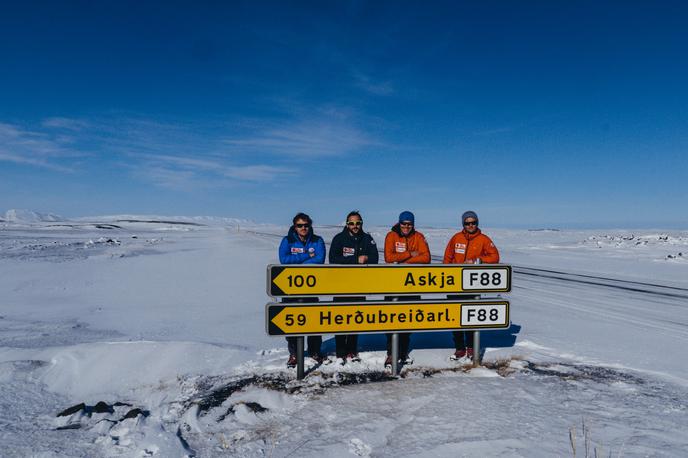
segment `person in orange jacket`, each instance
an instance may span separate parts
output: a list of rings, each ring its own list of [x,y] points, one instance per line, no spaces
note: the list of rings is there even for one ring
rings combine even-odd
[[[386,263],[430,264],[431,257],[428,245],[422,233],[415,231],[415,217],[411,211],[403,211],[399,216],[398,223],[394,225],[386,237],[384,253]],[[399,361],[403,364],[412,364],[413,360],[409,356],[410,333],[399,333]],[[391,350],[392,333],[386,335],[387,339],[387,357],[385,363],[385,367],[391,367],[392,363]],[[386,298],[386,300],[419,300],[421,296],[395,296]]]
[[[499,253],[491,239],[478,228],[479,220],[477,214],[473,211],[467,211],[462,216],[463,230],[455,234],[450,240],[446,247],[443,260],[443,264],[472,264],[477,262],[484,263],[499,263]],[[466,357],[473,358],[473,331],[455,331],[453,334],[456,352],[449,357],[453,360],[458,360]]]

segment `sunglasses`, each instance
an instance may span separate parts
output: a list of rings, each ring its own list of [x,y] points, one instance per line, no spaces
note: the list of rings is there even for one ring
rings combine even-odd
[[[412,227],[414,224],[410,222],[402,222],[401,221],[400,226],[403,226]]]
[[[350,221],[346,223],[348,226],[362,226],[362,221],[358,221],[354,222],[352,221]]]
[[[310,228],[310,224],[306,223],[304,224],[295,224],[295,227],[300,229],[301,228]]]
[[[466,226],[472,226],[470,225],[477,226],[478,224],[478,222],[476,221],[470,221],[462,223],[464,224],[462,225]]]

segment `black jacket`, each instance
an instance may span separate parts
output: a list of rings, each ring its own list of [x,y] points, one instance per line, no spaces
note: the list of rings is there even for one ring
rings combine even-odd
[[[344,230],[333,238],[330,248],[329,255],[329,264],[357,264],[359,256],[364,255],[368,256],[368,264],[377,264],[379,259],[377,246],[371,235],[362,231],[354,237],[346,227]]]

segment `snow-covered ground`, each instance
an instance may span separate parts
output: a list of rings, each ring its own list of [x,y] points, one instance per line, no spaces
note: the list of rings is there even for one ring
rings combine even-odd
[[[295,380],[295,371],[286,369],[286,341],[265,335],[265,265],[277,262],[277,246],[286,228],[233,219],[141,216],[113,216],[73,220],[27,212],[8,212],[0,223],[0,433],[1,456],[164,456],[572,456],[572,436],[577,455],[620,456],[688,456],[688,361],[684,349],[688,341],[688,231],[614,231],[486,230],[500,249],[505,263],[515,265],[511,329],[483,333],[485,367],[473,368],[447,361],[453,349],[449,333],[414,334],[412,341],[414,364],[405,367],[397,380],[384,370],[384,335],[361,336],[362,363],[311,367],[304,382]],[[453,229],[426,229],[432,253],[440,257]],[[315,228],[328,242],[339,228]],[[381,243],[388,227],[368,228]],[[334,351],[334,340],[328,335],[323,348]]]

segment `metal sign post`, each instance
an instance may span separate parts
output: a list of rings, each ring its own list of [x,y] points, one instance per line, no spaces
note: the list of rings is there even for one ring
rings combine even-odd
[[[480,331],[474,331],[473,336],[473,347],[474,351],[473,358],[473,366],[476,367],[480,366],[481,359],[480,358]],[[475,259],[475,264],[480,264],[482,263],[480,258]],[[480,296],[476,296],[476,299],[480,299]]]
[[[300,380],[304,378],[305,370],[304,353],[304,342],[305,338],[302,336],[298,336],[300,337],[296,337],[296,343],[297,373],[297,378]]]
[[[399,333],[393,333],[392,336],[391,347],[392,369],[392,375],[397,376],[399,373]]]
[[[473,356],[473,366],[475,367],[480,366],[481,361],[480,356],[480,331],[474,331],[473,338],[473,347],[474,351]]]

